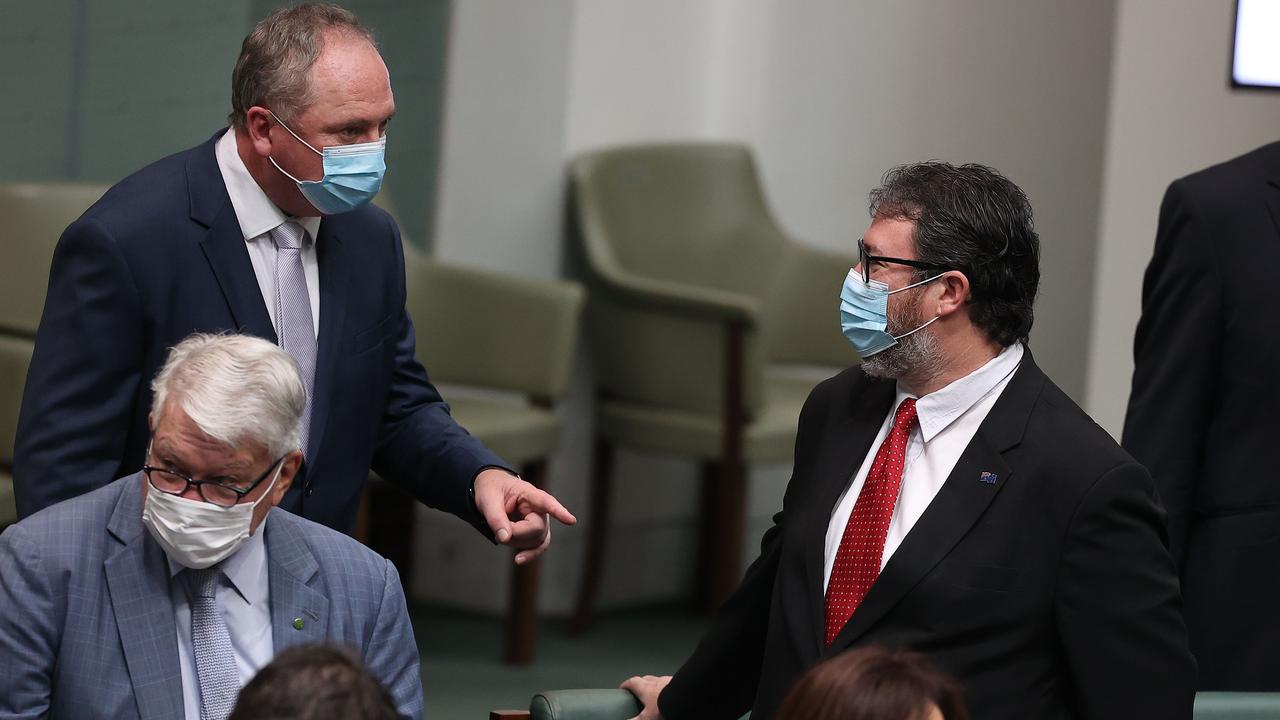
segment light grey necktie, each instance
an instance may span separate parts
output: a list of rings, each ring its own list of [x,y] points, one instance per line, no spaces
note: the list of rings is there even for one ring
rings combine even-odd
[[[200,720],[224,720],[230,714],[240,689],[240,678],[228,629],[217,605],[216,593],[222,573],[217,566],[200,570],[190,569],[185,571],[191,612],[192,644],[200,695]]]
[[[307,393],[306,404],[301,426],[301,437],[304,455],[309,460],[309,429],[311,417],[317,349],[317,342],[300,250],[307,231],[295,222],[287,222],[270,231],[270,235],[277,249],[276,272],[275,315],[279,345],[294,358],[300,368]]]

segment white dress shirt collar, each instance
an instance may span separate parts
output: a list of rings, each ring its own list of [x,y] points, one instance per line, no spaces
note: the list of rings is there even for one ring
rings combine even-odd
[[[916,408],[922,438],[926,444],[999,386],[1017,369],[1024,354],[1022,343],[1013,343],[978,369],[938,390],[917,399]],[[895,409],[904,399],[917,396],[910,393],[899,383],[894,404]]]
[[[273,203],[250,174],[239,155],[234,127],[229,128],[215,144],[215,156],[244,238],[248,241],[262,236],[287,221],[295,221],[308,231],[308,241],[313,242],[318,235],[321,217],[290,217]]]
[[[267,558],[264,540],[265,528],[269,517],[266,517],[246,542],[229,557],[222,561],[220,566],[230,585],[248,605],[267,602],[268,594],[268,575]],[[171,578],[187,568],[166,556]]]

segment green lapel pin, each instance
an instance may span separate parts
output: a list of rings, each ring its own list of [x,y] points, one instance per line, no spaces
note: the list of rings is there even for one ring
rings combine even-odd
[[[293,620],[292,625],[296,630],[302,630],[304,626],[304,620],[300,617],[298,617]]]

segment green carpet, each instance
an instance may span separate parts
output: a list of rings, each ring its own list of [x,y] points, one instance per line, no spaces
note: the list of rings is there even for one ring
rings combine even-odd
[[[536,692],[553,689],[614,687],[633,674],[671,674],[694,648],[705,627],[705,618],[680,609],[658,608],[611,613],[600,616],[591,632],[581,637],[566,636],[563,621],[544,619],[539,628],[535,662],[519,668],[502,664],[502,619],[433,607],[418,607],[410,611],[421,655],[426,717],[432,720],[486,720],[490,709],[505,708],[524,709]]]

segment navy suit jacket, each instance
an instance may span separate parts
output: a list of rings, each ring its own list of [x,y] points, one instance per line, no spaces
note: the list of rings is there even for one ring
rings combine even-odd
[[[64,232],[54,253],[47,296],[25,390],[15,446],[14,481],[19,517],[100,486],[105,478],[120,477],[140,469],[149,435],[147,417],[152,401],[151,382],[171,347],[193,332],[236,331],[278,341],[213,151],[221,132],[202,145],[158,161],[115,185]],[[488,533],[471,497],[471,483],[481,468],[504,464],[455,422],[415,355],[415,332],[405,308],[404,260],[399,233],[388,213],[367,205],[353,212],[325,217],[316,238],[320,287],[320,330],[309,445],[312,455],[280,507],[344,532],[352,529],[360,493],[370,467],[429,505],[452,512]]]
[[[135,474],[35,515],[5,530],[0,540],[0,718],[101,718],[168,720],[183,717],[183,695],[175,616],[169,588],[169,567],[164,553],[142,525],[141,474]],[[261,528],[267,553],[270,612],[274,653],[302,643],[334,642],[352,647],[406,717],[421,717],[423,705],[418,653],[398,575],[391,563],[347,537],[274,508]],[[295,618],[303,618],[302,628],[295,628]]]
[[[824,646],[823,552],[828,525],[838,498],[867,455],[895,396],[895,382],[872,379],[855,366],[815,387],[799,417],[794,470],[779,512],[742,584],[719,611],[702,642],[659,697],[663,715],[667,720],[737,718],[750,709],[754,720],[773,718],[790,688],[807,668],[848,649],[870,645],[905,646],[927,654],[965,685],[971,717],[987,720],[1119,720],[1134,717],[1191,720],[1196,667],[1188,648],[1175,570],[1165,544],[1165,518],[1149,475],[1038,369],[1029,351],[933,500],[887,563],[863,601],[830,646]]]

